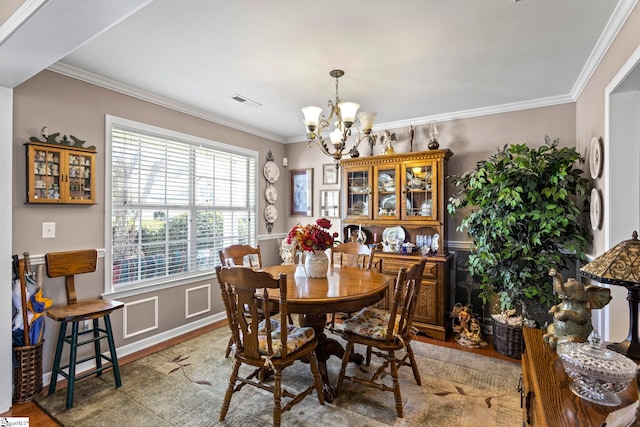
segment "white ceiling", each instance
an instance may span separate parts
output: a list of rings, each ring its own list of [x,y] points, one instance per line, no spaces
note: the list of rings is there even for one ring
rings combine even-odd
[[[129,3],[133,14],[124,19],[112,19],[115,25],[96,28],[97,35],[64,57],[50,69],[127,92],[281,142],[304,140],[301,107],[314,104],[326,108],[327,101],[334,98],[335,84],[328,71],[338,67],[346,72],[340,83],[341,100],[359,102],[363,111],[378,111],[375,130],[468,115],[573,101],[636,0],[402,0],[326,0],[315,3],[297,0],[165,0],[120,2]],[[73,17],[74,1],[66,0],[39,1],[47,7],[55,5]],[[236,93],[263,105],[254,109],[229,99]],[[99,7],[100,0],[82,0],[86,3]]]

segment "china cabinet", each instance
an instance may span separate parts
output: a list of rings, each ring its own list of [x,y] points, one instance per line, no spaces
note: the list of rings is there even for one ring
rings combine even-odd
[[[36,143],[25,143],[27,154],[27,203],[72,204],[95,204],[95,151],[79,148],[68,148]]]
[[[446,235],[445,224],[445,182],[447,161],[453,154],[449,149],[400,154],[396,154],[347,159],[340,162],[342,177],[342,223],[345,228],[356,226],[366,232],[366,244],[377,244],[381,247],[377,255],[381,261],[378,265],[382,273],[394,279],[399,269],[404,266],[409,267],[423,256],[427,257],[414,324],[417,329],[431,338],[445,340],[449,324],[447,312],[449,308],[449,272],[452,258],[440,244]],[[388,309],[388,297],[377,305]],[[429,245],[425,244],[427,236]],[[392,287],[395,280],[390,281]]]

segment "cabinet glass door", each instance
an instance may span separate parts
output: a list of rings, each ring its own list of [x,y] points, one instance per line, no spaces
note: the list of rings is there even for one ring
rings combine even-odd
[[[58,201],[61,199],[60,184],[60,163],[61,153],[56,150],[38,149],[33,149],[33,174],[31,178],[33,179],[33,194],[32,196],[34,200],[45,200]]]
[[[397,165],[387,165],[383,166],[374,166],[374,184],[376,187],[376,195],[374,217],[376,219],[382,219],[395,220],[400,219],[401,209],[402,203],[400,190],[402,182]]]
[[[344,178],[346,185],[345,204],[346,216],[352,218],[357,218],[366,219],[370,218],[371,180],[371,169],[367,167],[362,168],[352,168],[345,171]]]
[[[91,180],[93,171],[92,168],[92,157],[81,153],[69,153],[68,158],[68,175],[69,179],[68,188],[69,194],[68,196],[70,201],[75,201],[92,200],[92,193]]]
[[[403,176],[405,184],[404,190],[406,198],[406,204],[404,218],[411,220],[437,220],[437,188],[434,187],[438,184],[436,163],[431,161],[424,161],[403,165]]]

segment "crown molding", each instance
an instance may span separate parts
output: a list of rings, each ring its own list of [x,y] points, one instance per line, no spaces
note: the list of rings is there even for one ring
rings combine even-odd
[[[51,0],[26,0],[16,11],[14,14],[9,17],[5,23],[0,26],[0,46],[33,15]]]
[[[606,54],[612,43],[638,2],[638,0],[620,0],[603,31],[580,74],[577,79],[571,92],[571,96],[575,101],[579,97],[598,66]]]
[[[529,109],[556,105],[575,102],[575,98],[569,94],[532,100],[485,107],[441,114],[378,124],[371,128],[373,132],[414,126],[427,125],[434,121],[438,122],[464,119]],[[287,138],[285,143],[290,143],[307,142],[306,135],[293,137]]]
[[[182,113],[218,124],[279,143],[285,143],[284,138],[273,134],[226,119],[205,111],[195,108],[186,105],[158,95],[127,85],[118,82],[60,62],[56,62],[46,69],[54,72],[101,87],[111,90],[148,102]]]

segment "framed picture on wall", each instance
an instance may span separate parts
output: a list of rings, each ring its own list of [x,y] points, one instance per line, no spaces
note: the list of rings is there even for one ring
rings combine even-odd
[[[329,218],[339,218],[339,190],[320,190],[320,217]]]
[[[323,184],[329,185],[330,184],[338,184],[338,169],[335,164],[323,164]]]
[[[291,192],[290,190],[291,198],[290,202],[291,210],[290,216],[313,216],[313,171],[312,167],[307,169],[290,170],[290,176],[291,180],[290,184]]]

